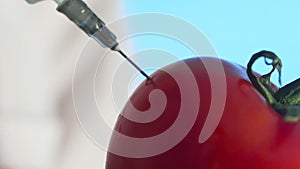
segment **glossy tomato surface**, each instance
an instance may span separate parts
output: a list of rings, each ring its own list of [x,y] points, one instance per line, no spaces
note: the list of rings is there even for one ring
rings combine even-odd
[[[191,88],[189,92],[199,92],[199,105],[197,115],[194,122],[186,135],[176,144],[169,149],[155,155],[135,157],[118,154],[116,150],[124,149],[133,151],[138,150],[150,151],[164,143],[167,144],[173,141],[174,137],[166,138],[161,142],[154,142],[147,147],[143,147],[137,144],[128,144],[125,142],[118,142],[120,135],[112,134],[111,143],[107,156],[106,169],[300,169],[300,128],[299,123],[290,123],[283,121],[281,116],[274,111],[252,85],[248,78],[244,67],[221,60],[224,69],[224,72],[216,72],[208,75],[207,66],[217,65],[220,61],[218,58],[206,58],[192,58],[183,61],[191,69],[197,83],[198,91]],[[192,82],[187,78],[185,73],[181,73],[183,65],[181,61],[173,64],[166,66],[163,70],[159,70],[152,75],[153,79],[152,83],[142,83],[133,94],[125,107],[116,124],[115,129],[119,133],[132,138],[140,139],[153,137],[163,133],[173,125],[176,120],[182,105],[180,86],[174,78],[167,72],[170,71],[177,72],[177,78],[182,78],[187,85]],[[226,97],[223,101],[225,105],[222,116],[211,136],[204,143],[199,142],[199,137],[207,117],[212,104],[212,85],[210,79],[219,74],[225,72],[226,82],[226,86],[217,85],[219,89],[224,89],[226,92]],[[155,89],[159,89],[164,92],[167,102],[162,114],[153,121],[141,123],[127,119],[126,116],[132,113],[134,108],[141,111],[146,111],[151,106],[149,100],[149,94]],[[192,116],[191,112],[187,111],[183,113],[187,117]],[[189,125],[182,123],[182,129]],[[220,101],[219,105],[223,105]],[[182,132],[177,128],[178,132]]]

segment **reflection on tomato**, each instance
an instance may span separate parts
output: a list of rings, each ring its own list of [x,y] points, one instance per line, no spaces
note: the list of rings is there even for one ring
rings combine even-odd
[[[194,58],[183,60],[192,71],[197,82],[200,98],[198,115],[194,124],[188,134],[177,144],[167,151],[155,156],[138,158],[131,158],[122,156],[108,152],[107,157],[106,169],[203,169],[299,169],[300,167],[300,127],[298,123],[287,123],[282,118],[266,101],[250,82],[247,75],[246,68],[221,60],[224,68],[226,79],[226,86],[218,86],[225,89],[227,94],[226,97],[224,111],[221,119],[216,129],[208,140],[203,143],[199,143],[199,136],[206,120],[211,104],[211,86],[208,74],[202,61],[214,63],[221,61],[217,58],[206,58]],[[163,90],[167,98],[167,104],[165,109],[161,116],[152,122],[146,123],[138,123],[129,120],[120,115],[115,127],[115,130],[127,136],[138,138],[145,138],[154,136],[162,133],[171,126],[176,119],[180,108],[180,91],[177,83],[169,74],[161,70],[159,70],[152,75],[154,81],[150,84],[142,83],[130,98],[130,102],[134,105],[136,109],[143,111],[147,110],[150,106],[148,98],[150,92],[154,89],[159,89]],[[165,67],[164,70],[181,70],[182,65],[179,62]],[[127,105],[121,114],[130,114],[132,110]],[[144,147],[133,146],[129,149],[144,149]],[[111,139],[119,139],[114,134]],[[119,147],[125,147],[128,145],[124,144]],[[190,112],[185,112],[188,117]],[[165,142],[171,141],[166,138]],[[152,146],[156,146],[154,142]]]

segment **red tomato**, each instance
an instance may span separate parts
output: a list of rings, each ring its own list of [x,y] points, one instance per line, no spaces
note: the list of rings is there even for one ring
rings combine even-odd
[[[265,100],[253,86],[249,80],[246,72],[246,68],[221,60],[224,68],[226,80],[226,86],[218,86],[226,91],[225,105],[223,114],[216,128],[210,137],[203,143],[198,142],[199,137],[206,120],[211,105],[212,91],[212,85],[209,80],[214,77],[209,76],[203,61],[214,64],[221,61],[216,58],[191,58],[184,61],[192,71],[197,83],[200,98],[197,115],[194,123],[184,138],[182,138],[179,142],[169,149],[159,154],[147,157],[127,157],[114,152],[118,150],[124,149],[133,151],[140,150],[148,151],[162,145],[162,142],[155,142],[149,147],[144,147],[137,145],[129,145],[125,143],[115,143],[120,137],[115,134],[112,135],[110,148],[113,152],[108,152],[107,157],[106,169],[220,169],[300,169],[300,128],[299,123],[287,123],[282,118]],[[180,88],[172,76],[167,73],[169,71],[182,71],[183,64],[180,62],[165,67],[164,70],[159,70],[152,75],[153,82],[143,83],[136,90],[125,107],[116,124],[115,129],[117,132],[130,137],[140,139],[152,137],[162,133],[172,126],[177,117],[182,102],[181,97]],[[150,108],[149,96],[150,92],[155,89],[161,89],[165,94],[167,101],[166,106],[162,114],[157,118],[150,122],[140,123],[129,120],[123,116],[132,115],[133,109],[130,104],[130,101],[137,110],[144,111]],[[164,140],[166,144],[173,141],[173,136]],[[186,117],[192,116],[190,112],[184,112]],[[186,78],[184,73],[179,74],[180,78]],[[189,84],[191,81],[185,79],[185,83]],[[219,72],[215,72],[212,76],[217,76]],[[186,127],[184,123],[182,129]]]

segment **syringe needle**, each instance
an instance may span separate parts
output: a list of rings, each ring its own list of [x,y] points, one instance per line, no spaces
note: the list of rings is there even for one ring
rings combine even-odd
[[[118,52],[136,68],[141,74],[147,78],[147,80],[151,80],[153,79],[149,76],[140,68],[129,58],[120,50],[119,45],[117,41],[117,37],[106,27],[104,22],[81,0],[64,0],[63,3],[59,3],[57,10],[65,15],[79,27],[87,34],[91,37],[95,39],[102,47],[106,48],[110,48],[110,49]],[[39,1],[37,0],[26,0],[30,2],[33,1]],[[57,0],[55,1],[59,2],[62,0]]]
[[[151,80],[152,82],[152,78],[149,76],[129,58],[127,57],[125,53],[121,51],[118,45],[117,38],[105,25],[105,24],[82,0],[53,0],[58,3],[58,5],[57,10],[65,15],[73,22],[79,27],[89,36],[95,39],[102,47],[106,48],[110,48],[110,49],[118,52],[138,70],[141,74],[147,78],[147,80]],[[34,3],[43,0],[25,0],[30,3]]]
[[[141,74],[147,78],[147,80],[151,80],[153,79],[149,76],[137,65],[128,57],[127,56],[123,51],[119,49],[120,50],[115,50],[117,51],[128,61],[138,70]]]

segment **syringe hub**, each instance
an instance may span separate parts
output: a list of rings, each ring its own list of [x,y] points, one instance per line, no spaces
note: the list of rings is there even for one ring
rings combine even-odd
[[[95,39],[98,43],[104,47],[111,48],[117,45],[118,44],[116,40],[117,37],[106,27],[104,22],[99,18],[97,16],[82,0],[64,0],[57,8],[57,10],[65,15],[79,27],[89,36]]]

